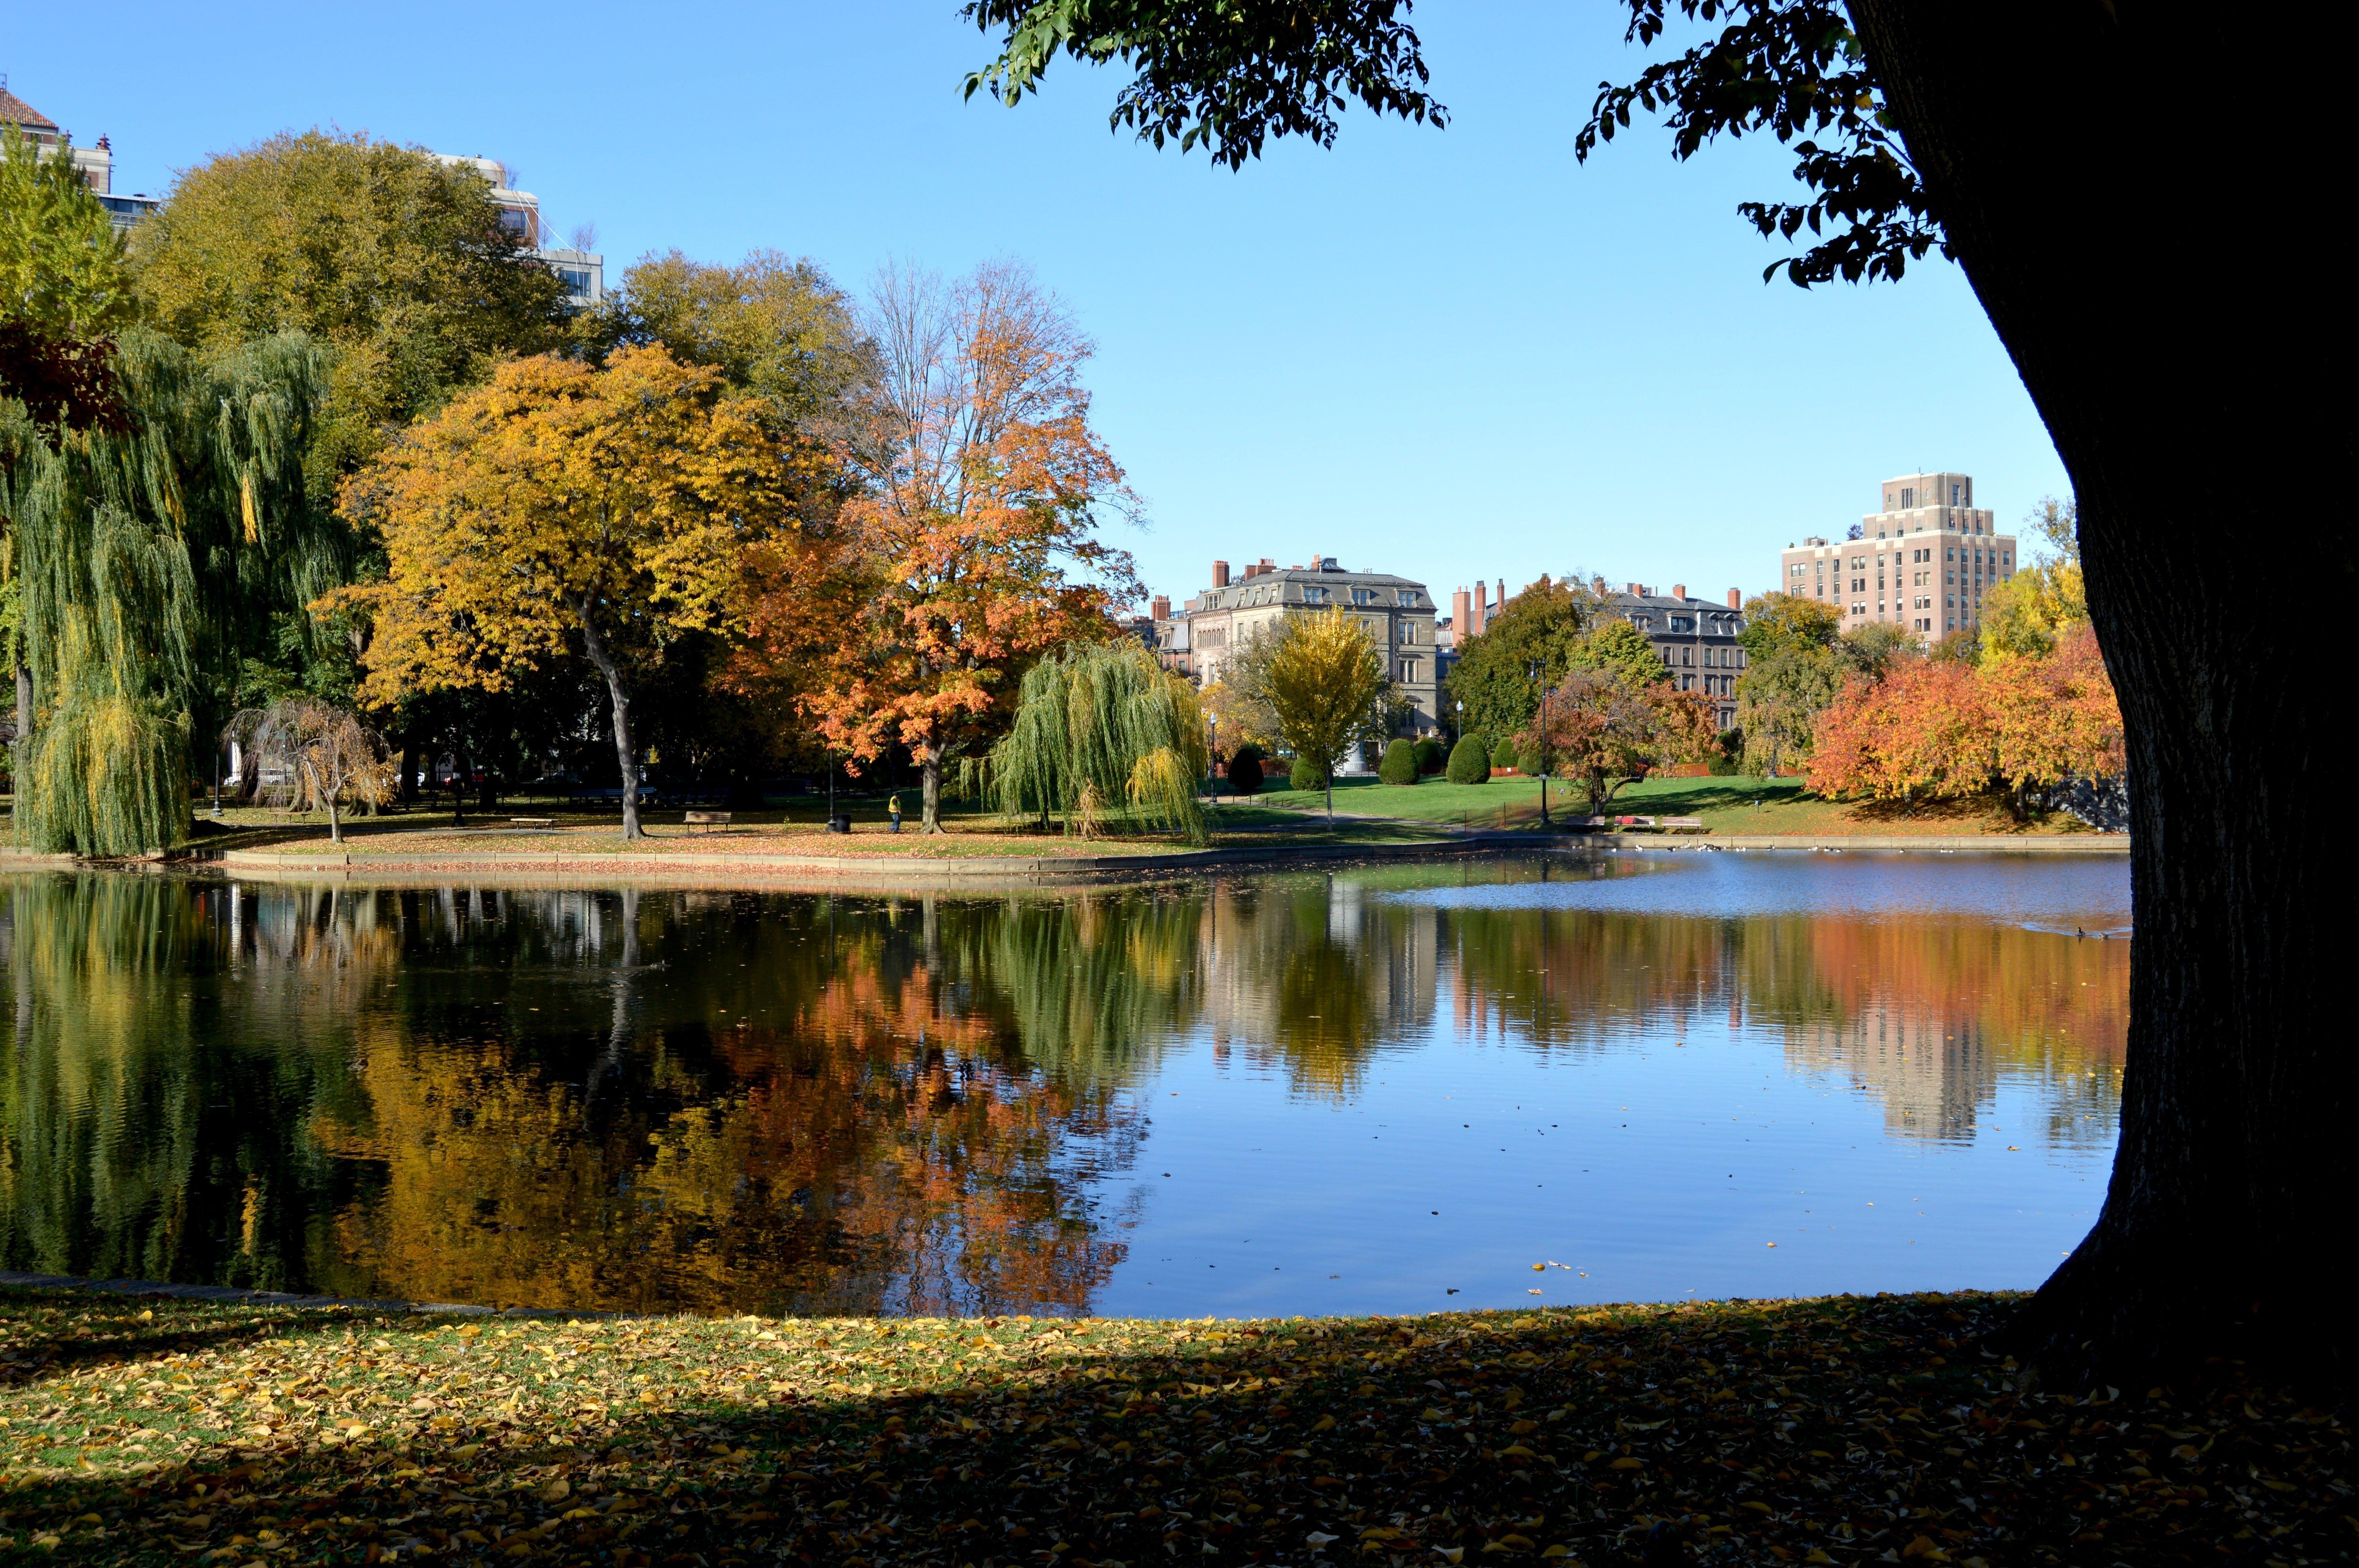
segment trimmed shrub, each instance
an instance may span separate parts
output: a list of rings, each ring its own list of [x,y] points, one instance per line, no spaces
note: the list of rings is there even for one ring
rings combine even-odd
[[[1323,789],[1328,782],[1325,773],[1310,759],[1299,755],[1292,762],[1289,776],[1289,787],[1296,791],[1314,792]]]
[[[1536,750],[1518,752],[1516,760],[1516,765],[1519,773],[1528,776],[1536,776],[1542,771],[1544,763],[1540,753]]]
[[[1389,743],[1381,759],[1377,774],[1384,784],[1395,785],[1413,785],[1418,782],[1419,773],[1415,750],[1411,742],[1402,739],[1395,739]]]
[[[1488,781],[1490,762],[1487,742],[1481,735],[1470,734],[1462,738],[1451,752],[1447,771],[1449,783],[1463,784],[1482,784]]]
[[[1439,741],[1430,737],[1417,741],[1412,749],[1418,772],[1421,776],[1442,773],[1447,762],[1447,753]]]
[[[1250,796],[1257,793],[1265,781],[1259,751],[1249,744],[1240,748],[1229,763],[1227,777],[1228,793],[1237,796]]]
[[[1516,768],[1518,764],[1518,754],[1515,741],[1510,738],[1503,738],[1492,747],[1489,759],[1491,767],[1502,769]]]

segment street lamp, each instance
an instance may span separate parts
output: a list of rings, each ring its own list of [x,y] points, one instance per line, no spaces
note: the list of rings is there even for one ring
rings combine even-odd
[[[1216,808],[1219,776],[1219,767],[1217,740],[1217,715],[1207,714],[1208,736],[1208,788],[1212,806]]]
[[[1531,675],[1538,690],[1538,751],[1540,761],[1540,788],[1541,825],[1544,830],[1550,827],[1548,796],[1549,762],[1546,730],[1546,707],[1547,688],[1541,677],[1543,665],[1536,660],[1530,666]]]

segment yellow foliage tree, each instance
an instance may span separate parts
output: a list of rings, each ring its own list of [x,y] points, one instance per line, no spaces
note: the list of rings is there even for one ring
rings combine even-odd
[[[620,636],[658,644],[687,632],[727,629],[738,612],[739,568],[745,548],[787,526],[814,457],[782,436],[766,400],[729,395],[718,371],[679,363],[660,347],[622,349],[602,369],[546,356],[504,365],[489,386],[459,398],[345,484],[346,514],[381,529],[388,558],[386,579],[328,596],[363,608],[374,621],[364,694],[374,701],[445,688],[504,689],[514,668],[567,654],[573,636],[608,685],[622,783],[624,838],[640,838],[637,767]]]
[[[1267,665],[1266,697],[1283,741],[1298,756],[1316,763],[1327,780],[1327,814],[1332,826],[1332,770],[1346,747],[1361,738],[1373,708],[1389,690],[1383,660],[1357,617],[1345,616],[1339,606],[1321,615],[1288,617]]]

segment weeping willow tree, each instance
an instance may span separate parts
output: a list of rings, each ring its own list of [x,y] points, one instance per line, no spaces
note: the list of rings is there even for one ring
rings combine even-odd
[[[1127,805],[1132,820],[1181,833],[1196,843],[1206,834],[1196,786],[1211,765],[1196,691],[1185,679],[1162,670],[1145,648],[1125,639],[1118,643],[1071,645],[1033,667],[1022,679],[1014,727],[968,777],[969,786],[988,793],[1009,816],[1060,816],[1069,831],[1089,836],[1119,806]]]
[[[128,417],[127,428],[71,430],[38,425],[19,403],[0,403],[0,493],[16,581],[15,627],[30,682],[30,734],[20,738],[16,764],[16,838],[29,848],[98,856],[132,855],[176,845],[187,836],[191,718],[201,671],[234,658],[274,607],[304,602],[338,569],[321,519],[305,495],[300,460],[329,376],[327,351],[298,333],[265,338],[211,362],[150,331],[123,334],[114,361]]]

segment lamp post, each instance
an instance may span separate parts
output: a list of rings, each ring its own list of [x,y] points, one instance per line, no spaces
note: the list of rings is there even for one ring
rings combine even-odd
[[[1539,778],[1540,785],[1541,824],[1544,831],[1550,827],[1548,796],[1549,762],[1546,726],[1546,706],[1547,689],[1542,677],[1543,664],[1535,660],[1530,666],[1532,677],[1538,689],[1537,750],[1540,760]]]
[[[1208,736],[1208,789],[1212,807],[1217,807],[1219,774],[1219,762],[1217,743],[1217,715],[1207,714]]]

